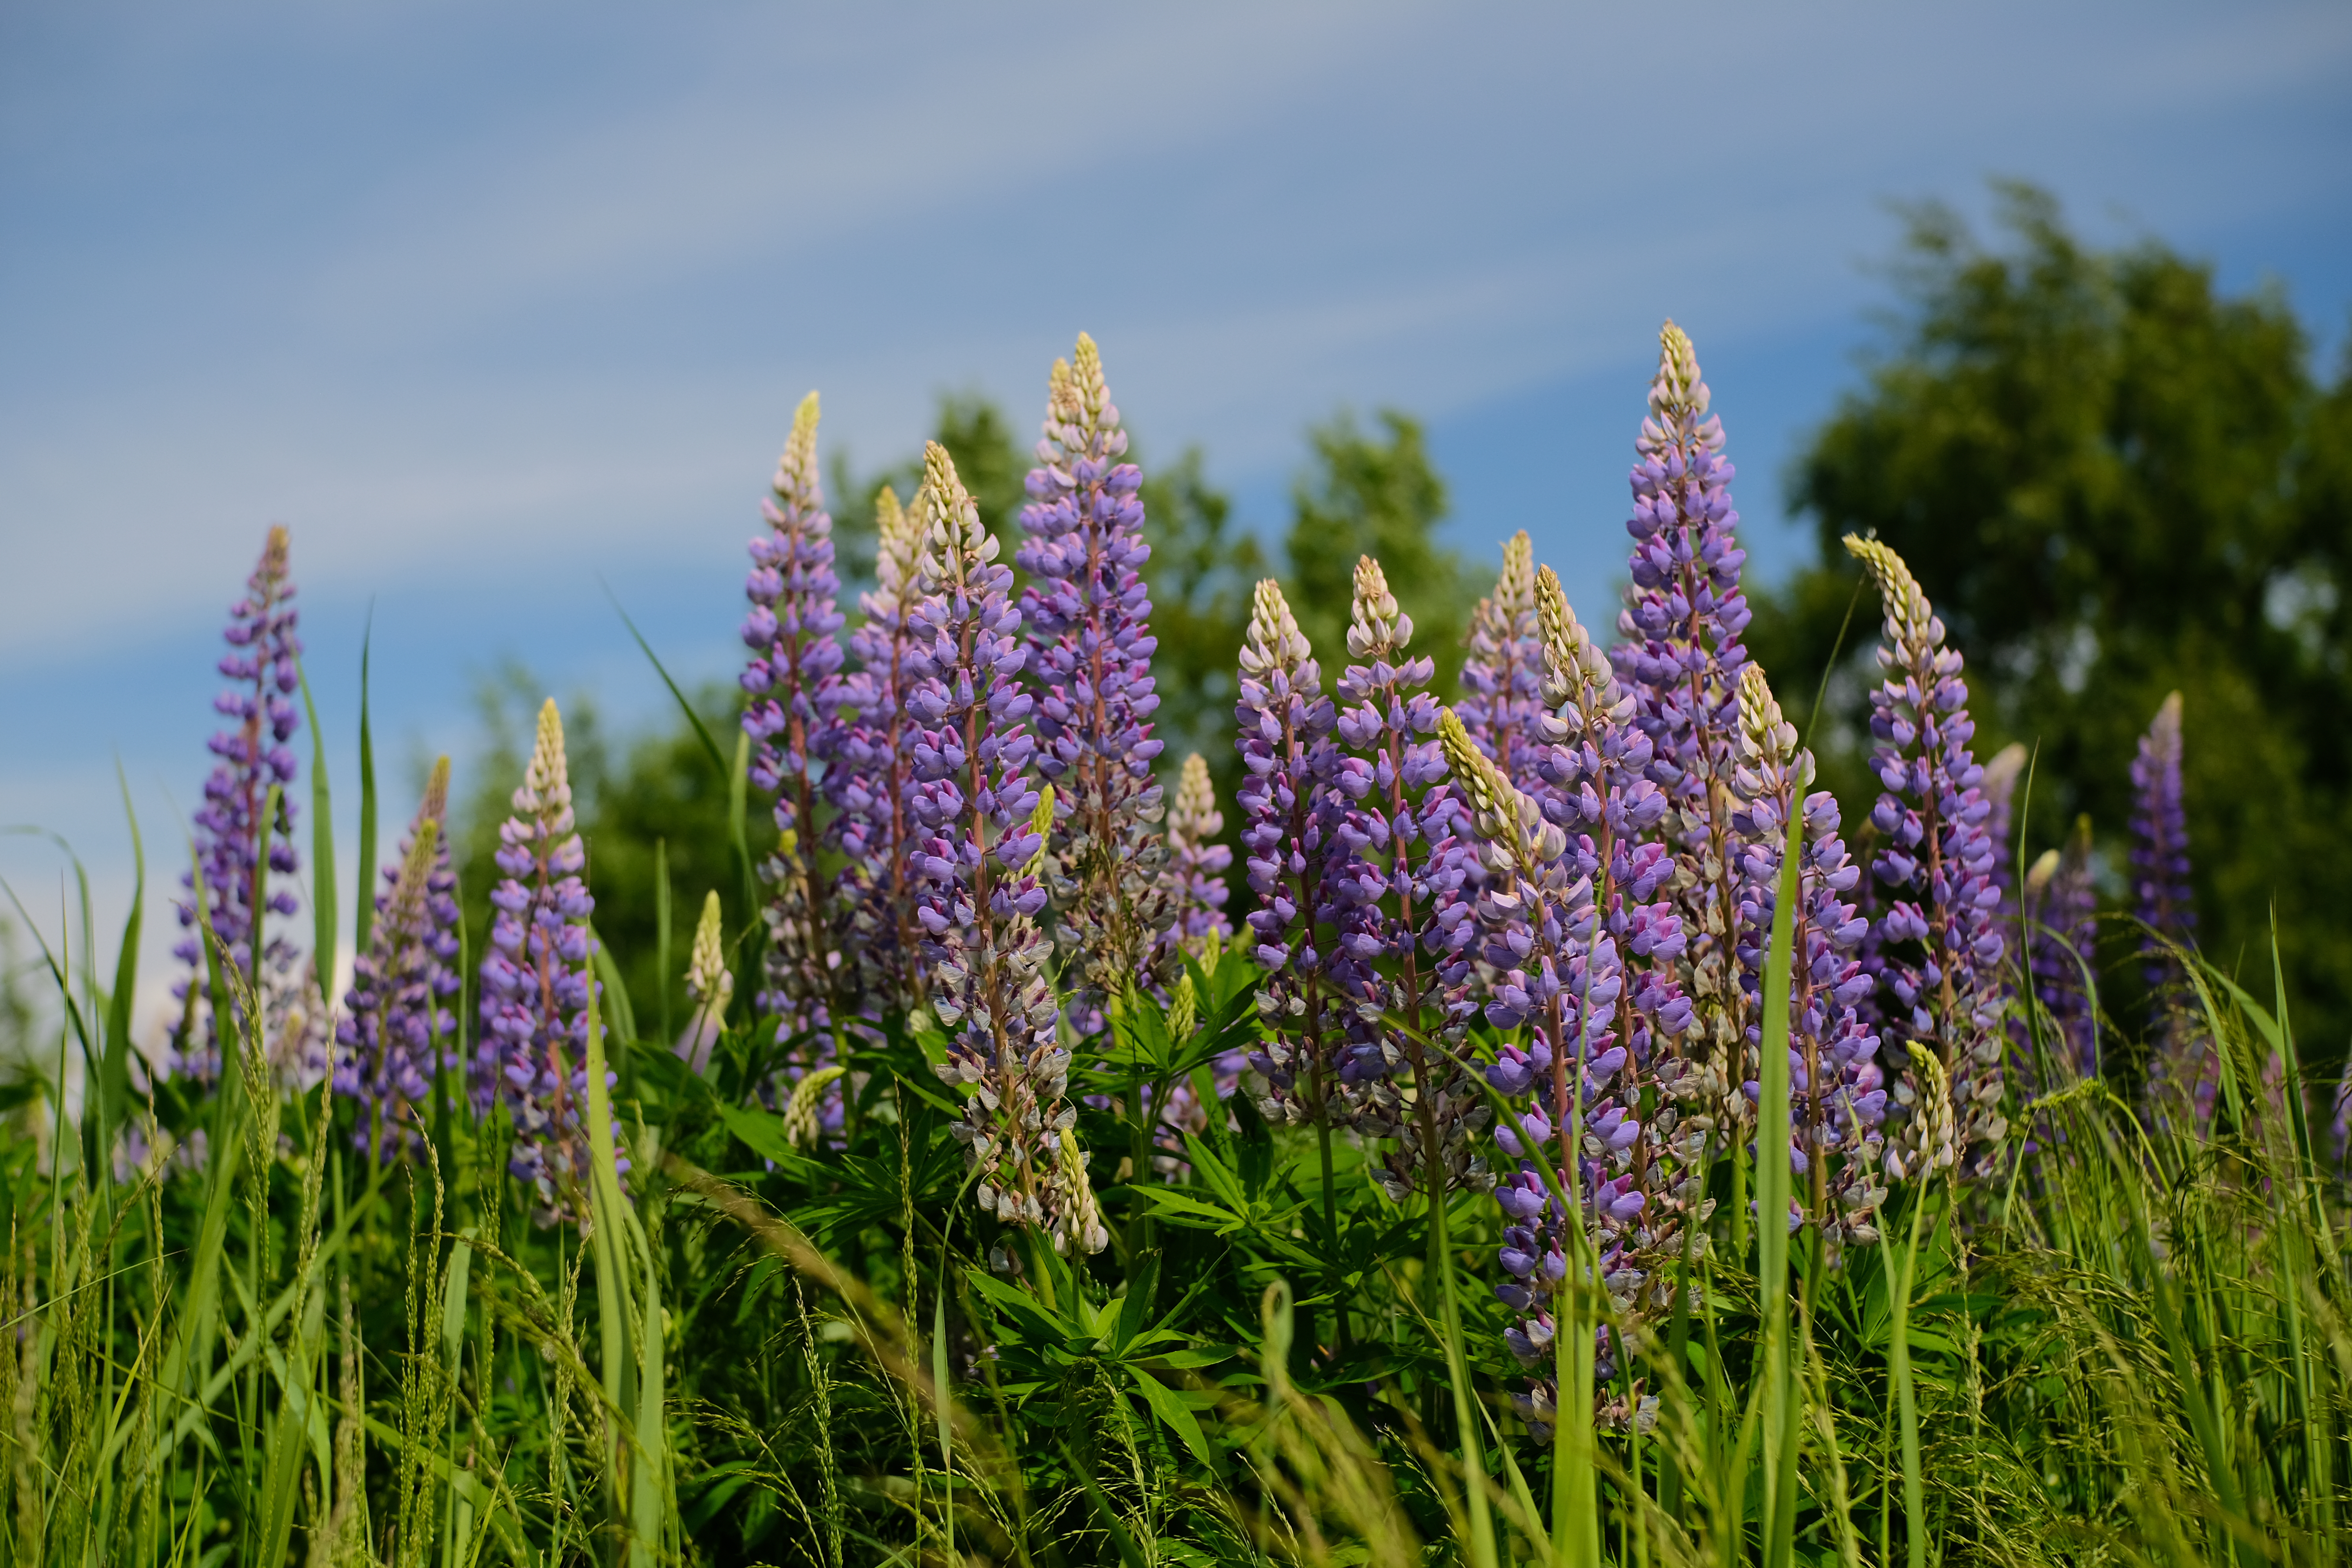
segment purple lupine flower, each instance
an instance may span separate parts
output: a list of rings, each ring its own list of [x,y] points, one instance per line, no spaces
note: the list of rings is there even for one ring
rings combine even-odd
[[[1813,777],[1813,760],[1787,723],[1760,667],[1751,663],[1741,671],[1739,762],[1730,787],[1742,804],[1735,823],[1743,837],[1740,951],[1743,983],[1751,987],[1759,1020],[1762,983],[1791,812],[1803,813],[1797,904],[1792,921],[1790,1158],[1800,1207],[1822,1237],[1824,1257],[1833,1266],[1843,1246],[1875,1241],[1874,1215],[1887,1194],[1876,1178],[1883,1163],[1886,1089],[1877,1058],[1878,1038],[1854,1009],[1874,984],[1853,955],[1868,927],[1844,898],[1862,878],[1839,836],[1840,815],[1835,797],[1825,791],[1800,795]],[[1760,1101],[1760,1087],[1750,1081],[1744,1089]],[[1760,1021],[1750,1038],[1760,1053]]]
[[[2193,945],[2196,923],[2181,775],[2182,751],[2181,697],[2177,691],[2168,695],[2141,741],[2131,768],[2134,799],[2130,860],[2135,912],[2142,925],[2140,950],[2152,1016],[2148,1092],[2160,1115],[2185,1108],[2198,1129],[2210,1127],[2219,1090],[2220,1065],[2210,1034],[2195,1017],[2195,995],[2179,952]]]
[[[1254,590],[1252,618],[1239,657],[1236,745],[1248,773],[1236,795],[1245,819],[1242,838],[1248,880],[1260,903],[1248,915],[1252,954],[1267,976],[1255,999],[1266,1034],[1264,1048],[1251,1062],[1270,1086],[1264,1113],[1276,1122],[1328,1124],[1337,1081],[1341,1002],[1326,972],[1334,952],[1332,934],[1324,927],[1326,863],[1334,852],[1326,832],[1324,800],[1339,756],[1330,734],[1337,721],[1336,706],[1322,694],[1314,655],[1275,580],[1265,579]]]
[[[1159,702],[1150,662],[1157,645],[1149,628],[1150,600],[1139,571],[1150,553],[1141,536],[1140,469],[1118,460],[1128,447],[1093,339],[1081,332],[1071,362],[1056,361],[1051,375],[1048,408],[1020,521],[1028,536],[1015,560],[1033,578],[1021,599],[1037,699],[1038,769],[1055,787],[1055,812],[1047,863],[1059,937],[1069,957],[1081,1010],[1098,1009],[1161,979],[1160,935],[1175,918],[1173,889],[1163,882],[1162,793],[1152,766],[1164,744],[1150,734]]]
[[[824,510],[815,450],[819,405],[814,391],[802,401],[762,511],[772,531],[749,542],[752,565],[745,589],[752,605],[740,635],[753,653],[739,680],[750,698],[740,722],[757,747],[749,773],[751,783],[774,795],[779,845],[761,870],[777,889],[765,915],[773,939],[760,1010],[782,1016],[785,1036],[829,1027],[840,976],[824,889],[815,873],[818,794],[824,768],[838,741],[842,648],[834,637],[842,625],[829,514]]]
[[[1670,901],[1657,897],[1675,864],[1663,845],[1640,837],[1664,812],[1666,797],[1647,776],[1652,742],[1633,722],[1636,706],[1573,615],[1548,567],[1536,579],[1544,673],[1533,790],[1518,791],[1455,721],[1443,722],[1440,734],[1483,846],[1487,874],[1472,900],[1492,1025],[1529,1035],[1504,1042],[1487,1078],[1507,1095],[1532,1094],[1535,1104],[1495,1134],[1507,1153],[1525,1154],[1529,1142],[1550,1146],[1549,1162],[1578,1201],[1622,1323],[1649,1321],[1672,1300],[1667,1266],[1682,1253],[1686,1227],[1707,1213],[1691,1171],[1706,1141],[1706,1121],[1688,1115],[1687,1098],[1700,1077],[1662,1043],[1692,1028],[1695,1016],[1675,978],[1685,941]],[[1529,1163],[1496,1188],[1507,1225],[1499,1298],[1524,1315],[1506,1341],[1522,1362],[1538,1361],[1551,1340],[1550,1287],[1564,1277],[1567,1233]],[[1540,1379],[1521,1403],[1532,1420],[1549,1408],[1557,1392]],[[1619,1349],[1607,1334],[1599,1345],[1602,1364],[1613,1367]]]
[[[877,587],[860,597],[864,618],[849,637],[849,648],[860,666],[840,684],[850,714],[837,731],[836,749],[824,778],[826,798],[835,811],[830,832],[845,859],[837,905],[844,929],[840,950],[855,958],[861,993],[886,1011],[904,1010],[922,998],[920,941],[908,858],[916,835],[907,796],[913,775],[909,751],[914,731],[904,700],[914,681],[915,636],[909,616],[919,595],[916,582],[925,530],[920,507],[905,510],[887,485],[876,496],[877,530]]]
[[[2072,1077],[2096,1078],[2099,1072],[2096,1024],[2083,967],[2095,960],[2096,907],[2090,818],[2082,816],[2063,850],[2047,851],[2029,871],[2022,903],[2032,928],[2028,938],[2029,967],[2045,1022],[2044,1047],[2065,1069],[2056,1081],[2045,1085],[2031,1079],[2039,1092],[2053,1092]]]
[[[587,921],[594,904],[582,879],[586,855],[575,827],[560,715],[551,698],[540,712],[534,752],[511,802],[516,816],[502,825],[495,862],[505,876],[490,895],[494,910],[489,949],[480,970],[482,1033],[478,1067],[487,1069],[485,1084],[507,1107],[515,1130],[509,1171],[537,1190],[541,1224],[584,1212],[590,1155],[585,1126],[588,1012],[596,997],[584,970],[593,949]]]
[[[437,761],[395,864],[383,869],[387,887],[379,894],[368,952],[355,956],[346,1015],[337,1027],[336,1091],[360,1101],[361,1117],[353,1142],[379,1162],[416,1152],[421,1145],[421,1129],[436,1071],[461,1065],[454,1049],[456,1019],[448,1005],[460,994],[458,908],[446,829],[448,758]]]
[[[1962,656],[1944,646],[1945,627],[1901,557],[1883,542],[1848,534],[1843,542],[1874,576],[1885,604],[1885,640],[1876,656],[1887,678],[1872,694],[1873,768],[1884,788],[1872,815],[1884,846],[1872,871],[1892,897],[1877,925],[1885,963],[1881,996],[1888,1039],[1927,1045],[1937,1054],[1948,1083],[1958,1144],[1953,1158],[1966,1173],[1988,1174],[2007,1125],[2002,1108],[2003,935],[1998,923],[2000,890],[1993,879],[1994,849],[1984,828],[1991,809],[1980,789],[1983,769],[1973,760]],[[1922,1088],[1916,1072],[1896,1084],[1895,1099],[1909,1110]]]
[[[291,877],[299,864],[290,837],[296,806],[289,791],[298,767],[289,744],[299,722],[291,697],[299,686],[295,587],[288,579],[289,531],[272,527],[245,596],[231,607],[218,673],[234,684],[215,699],[215,710],[237,723],[207,742],[218,761],[205,782],[204,804],[194,816],[196,858],[202,869],[201,911],[194,868],[181,877],[189,897],[176,906],[180,922],[189,932],[173,950],[192,972],[173,987],[184,1006],[170,1062],[173,1070],[207,1082],[219,1077],[221,1059],[220,1008],[229,1009],[231,1031],[241,1036],[247,1026],[234,999],[209,998],[203,925],[217,939],[223,963],[239,973],[261,1001],[266,1047],[275,1057],[288,1010],[315,1018],[293,994],[294,948],[283,938],[267,933],[267,915],[297,913],[298,903],[290,888],[269,888],[271,874]],[[281,788],[276,820],[264,822],[271,785]]]
[[[1651,774],[1669,798],[1669,810],[1655,830],[1681,861],[1676,896],[1688,942],[1683,977],[1701,1026],[1687,1046],[1701,1061],[1719,1113],[1744,1126],[1752,1110],[1736,1086],[1751,1077],[1746,1058],[1753,1001],[1738,976],[1736,952],[1741,852],[1728,784],[1736,764],[1739,678],[1748,658],[1739,637],[1751,616],[1738,581],[1745,556],[1733,539],[1738,519],[1727,487],[1736,470],[1723,456],[1724,437],[1689,338],[1670,321],[1662,328],[1660,362],[1631,476],[1633,497],[1628,602],[1617,623],[1622,641],[1610,653],[1619,676],[1637,702],[1636,722],[1654,742]]]
[[[919,569],[909,711],[919,727],[910,744],[916,783],[908,803],[920,829],[910,853],[931,1005],[954,1036],[940,1077],[973,1093],[955,1131],[977,1169],[979,1203],[1005,1225],[1045,1229],[1057,1250],[1098,1250],[1107,1243],[1069,1131],[1076,1110],[1066,1097],[1071,1053],[1056,1040],[1057,1001],[1045,972],[1050,947],[1036,921],[1048,900],[1038,873],[1045,839],[1034,816],[1042,798],[1029,780],[1036,745],[1024,725],[1034,704],[1017,679],[1025,662],[1021,614],[1008,596],[1012,575],[942,446],[927,444],[924,506],[929,526]]]
[[[1535,743],[1541,712],[1542,655],[1535,600],[1535,569],[1529,535],[1523,530],[1505,543],[1503,567],[1492,596],[1481,599],[1474,611],[1459,684],[1462,695],[1454,709],[1475,745],[1522,785],[1530,779],[1529,748]]]
[[[1329,971],[1349,1001],[1349,1039],[1339,1071],[1356,1130],[1396,1145],[1371,1171],[1395,1202],[1425,1186],[1433,1196],[1459,1187],[1489,1185],[1478,1136],[1489,1120],[1482,1097],[1467,1080],[1463,1047],[1474,1013],[1466,945],[1448,940],[1460,922],[1443,920],[1440,908],[1462,890],[1471,849],[1454,832],[1460,808],[1436,731],[1441,709],[1426,689],[1435,671],[1433,658],[1406,653],[1412,629],[1375,560],[1364,555],[1355,569],[1348,665],[1337,686],[1343,700],[1335,726],[1339,746],[1325,829],[1335,852],[1327,863],[1325,888],[1338,937]]]
[[[1190,752],[1182,763],[1177,791],[1167,818],[1169,868],[1178,915],[1164,939],[1197,953],[1232,935],[1232,926],[1223,910],[1231,893],[1223,879],[1234,859],[1231,848],[1214,842],[1224,827],[1206,761],[1199,752]]]

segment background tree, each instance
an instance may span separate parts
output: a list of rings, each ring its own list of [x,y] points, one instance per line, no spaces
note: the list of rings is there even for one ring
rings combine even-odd
[[[2057,842],[2079,811],[2097,824],[2111,902],[2123,902],[2123,843],[2134,742],[2170,689],[2185,694],[2188,805],[2205,950],[2266,995],[2271,900],[2310,1050],[2336,1050],[2352,1021],[2352,936],[2338,910],[2352,865],[2352,767],[2346,737],[2345,542],[2352,536],[2352,384],[2317,395],[2305,331],[2275,289],[2223,296],[2210,268],[2150,238],[2113,251],[2088,247],[2070,233],[2053,199],[2031,186],[1997,187],[2003,246],[1989,249],[1947,208],[1916,209],[1895,273],[1907,305],[1883,352],[1800,453],[1789,478],[1790,509],[1815,520],[1821,558],[1776,592],[1759,594],[1748,643],[1785,690],[1809,686],[1830,658],[1856,580],[1839,537],[1874,531],[1904,553],[1966,654],[1982,755],[2011,737],[2039,747],[2025,838],[2029,855]],[[1834,684],[1832,777],[1850,814],[1868,805],[1860,723],[1875,613],[1864,596]],[[2108,976],[2127,997],[2134,966],[2112,964]]]
[[[1459,553],[1438,542],[1438,526],[1448,514],[1447,487],[1431,461],[1419,421],[1392,408],[1376,414],[1376,431],[1366,431],[1348,410],[1309,431],[1311,464],[1292,487],[1293,521],[1286,542],[1285,592],[1328,677],[1344,666],[1355,563],[1366,553],[1380,560],[1391,583],[1402,586],[1414,629],[1411,650],[1435,658],[1435,689],[1442,700],[1452,701],[1471,607],[1486,584],[1475,584]]]

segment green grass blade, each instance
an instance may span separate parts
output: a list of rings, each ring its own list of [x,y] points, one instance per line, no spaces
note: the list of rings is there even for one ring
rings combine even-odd
[[[370,674],[373,604],[363,630],[360,674],[358,750],[360,810],[353,936],[355,952],[366,952],[373,932],[374,910],[373,887],[377,873],[378,804],[370,710]]]
[[[314,920],[314,960],[320,994],[331,1003],[337,953],[338,899],[329,779],[323,735],[305,672],[298,655],[296,662],[313,752],[311,785],[312,837],[312,901]],[[369,872],[363,866],[360,876],[363,890]],[[260,900],[253,905],[257,913],[265,907]],[[261,922],[257,917],[257,935]]]
[[[665,1413],[663,1315],[657,1269],[648,1238],[634,1214],[627,1227],[640,1250],[645,1277],[643,1310],[640,1318],[635,1445],[631,1505],[632,1529],[630,1553],[632,1568],[653,1568],[664,1542],[668,1463]]]
[[[1789,1150],[1790,1012],[1794,914],[1797,902],[1803,814],[1795,809],[1787,825],[1763,984],[1756,1168],[1759,1261],[1759,1300],[1763,1321],[1764,1561],[1767,1568],[1783,1568],[1790,1560],[1797,1487],[1790,1313],[1788,1224],[1792,1176]]]
[[[105,1049],[99,1083],[96,1149],[93,1161],[102,1181],[111,1176],[114,1137],[126,1121],[128,1107],[128,1073],[138,965],[143,922],[144,868],[143,846],[131,794],[118,759],[118,773],[134,858],[134,887],[122,933],[112,991],[109,1000]]]
[[[589,1006],[586,1061],[588,1136],[591,1149],[590,1196],[602,1356],[601,1369],[608,1424],[623,1417],[632,1405],[634,1372],[627,1320],[632,1289],[623,1239],[625,1203],[618,1184],[617,1153],[607,1070],[603,1009]],[[627,1443],[617,1428],[604,1452],[610,1499],[616,1511],[627,1506],[629,1498]],[[593,989],[595,972],[592,962],[588,977]]]
[[[930,1350],[930,1369],[935,1396],[935,1412],[942,1489],[941,1517],[944,1538],[943,1561],[952,1564],[956,1560],[954,1542],[954,1483],[952,1426],[952,1402],[949,1379],[950,1358],[946,1315],[948,1287],[942,1276],[935,1300]]]

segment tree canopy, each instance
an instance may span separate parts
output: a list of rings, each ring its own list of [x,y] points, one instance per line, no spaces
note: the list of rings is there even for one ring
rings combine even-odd
[[[1810,682],[1830,659],[1857,580],[1840,537],[1874,532],[1905,555],[1966,655],[1982,756],[2012,737],[2035,749],[2027,854],[2058,842],[2079,812],[2095,821],[2118,903],[2134,744],[2168,690],[2185,694],[2187,799],[2205,950],[2267,996],[2271,904],[2274,900],[2290,984],[2321,1016],[2303,1017],[2309,1049],[2335,1050],[2352,1022],[2352,934],[2337,910],[2352,866],[2345,576],[2352,524],[2352,375],[2323,391],[2311,370],[2309,337],[2278,289],[2225,295],[2210,267],[2152,239],[2103,250],[2075,237],[2053,198],[2032,186],[2000,186],[1999,242],[1988,246],[1946,207],[1916,208],[1895,272],[1906,307],[1864,376],[1803,447],[1788,477],[1790,508],[1815,522],[1820,557],[1776,591],[1759,594],[1749,646],[1771,670]],[[1867,802],[1858,726],[1874,615],[1864,595],[1841,659],[1831,773],[1851,813]]]

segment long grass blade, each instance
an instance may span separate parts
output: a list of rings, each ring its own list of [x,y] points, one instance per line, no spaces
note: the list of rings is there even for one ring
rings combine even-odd
[[[332,996],[338,949],[338,896],[330,790],[325,743],[307,676],[299,657],[296,661],[312,749],[311,790],[312,837],[311,900],[314,921],[313,960],[322,997]],[[257,898],[254,903],[257,938],[265,902]],[[360,880],[363,890],[371,871],[362,865]]]
[[[1764,1561],[1768,1568],[1784,1568],[1790,1560],[1797,1487],[1789,1288],[1789,1225],[1792,1176],[1789,1147],[1793,930],[1804,816],[1793,810],[1786,828],[1764,976],[1760,1038],[1756,1179],[1759,1260],[1759,1299],[1763,1337]]]
[[[353,935],[354,952],[366,952],[373,934],[378,826],[378,804],[370,706],[370,674],[373,609],[372,602],[363,631],[360,667],[358,744],[359,815]]]

